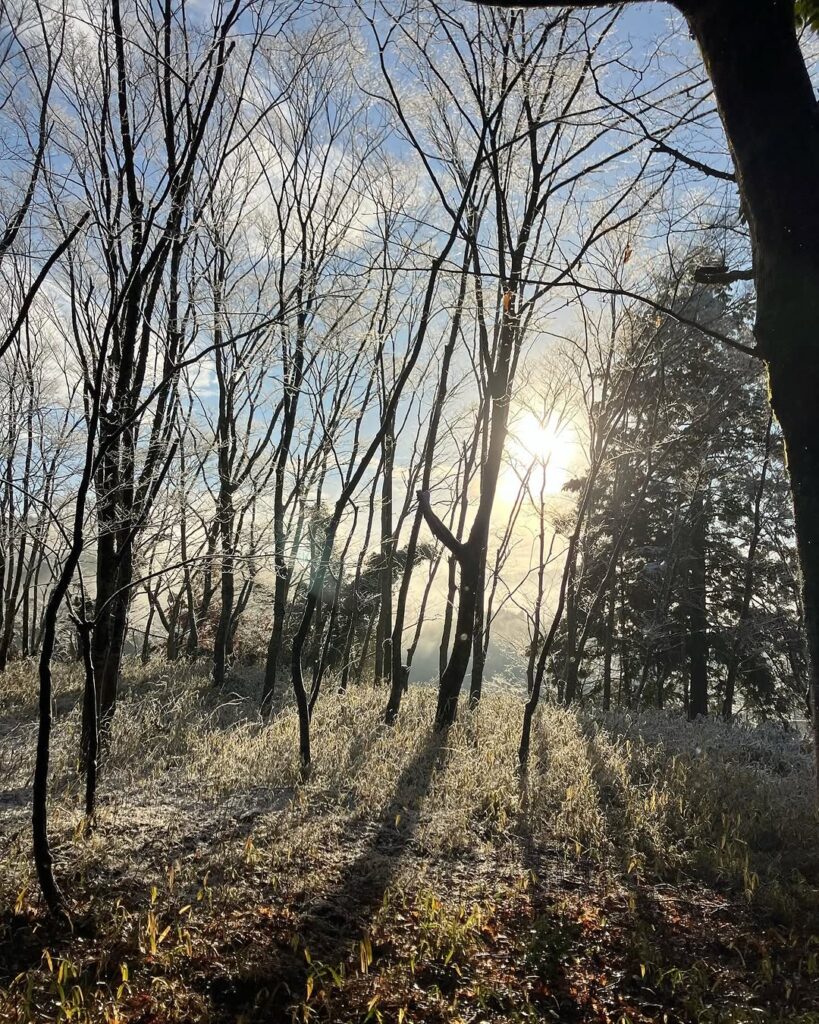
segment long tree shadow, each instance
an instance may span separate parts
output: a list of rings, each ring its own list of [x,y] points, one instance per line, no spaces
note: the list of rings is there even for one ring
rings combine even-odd
[[[423,804],[436,774],[442,767],[446,756],[446,734],[431,730],[398,776],[392,797],[382,806],[378,820],[370,826],[351,820],[345,825],[339,843],[339,854],[354,851],[352,858],[343,863],[337,877],[306,912],[300,922],[300,932],[306,945],[317,953],[326,964],[342,961],[349,952],[352,941],[364,935],[382,904],[390,886],[399,873],[417,834],[422,815]]]
[[[446,734],[430,731],[401,771],[393,791],[374,822],[348,817],[338,835],[332,838],[329,859],[325,849],[319,863],[329,860],[338,866],[325,885],[315,878],[306,882],[307,900],[297,919],[298,942],[285,945],[271,935],[266,955],[256,966],[208,983],[208,993],[214,1004],[215,1020],[235,1020],[240,1008],[245,1019],[272,1022],[290,1020],[292,1007],[305,991],[308,977],[320,963],[336,971],[349,961],[359,962],[359,942],[366,937],[392,883],[400,872],[417,835],[422,816],[423,803],[446,756]]]
[[[429,732],[401,771],[390,797],[382,806],[375,821],[348,814],[338,834],[327,834],[323,850],[308,857],[306,870],[322,873],[303,880],[305,885],[289,895],[290,925],[284,932],[274,924],[240,940],[230,953],[236,968],[202,980],[212,1006],[214,1021],[256,1020],[270,1024],[292,1020],[293,1007],[305,993],[309,978],[320,964],[337,971],[349,962],[359,962],[359,942],[367,935],[389,889],[403,867],[418,832],[424,800],[446,757],[446,733]],[[291,931],[294,913],[297,942]]]
[[[290,916],[268,929],[263,918],[246,934],[236,933],[222,951],[225,963],[216,971],[208,959],[197,956],[183,971],[192,990],[198,990],[211,1006],[214,1021],[235,1021],[240,1009],[248,1020],[289,1021],[291,1005],[301,997],[311,968],[303,950],[310,950],[311,960],[334,966],[346,962],[353,950],[358,961],[358,941],[365,936],[415,841],[423,815],[423,803],[446,756],[446,735],[430,731],[403,767],[392,791],[374,819],[349,814],[329,847],[309,867],[318,872],[299,893],[290,893]],[[158,832],[141,838],[130,850],[144,869],[147,862],[153,866],[141,880],[125,865],[108,864],[106,857],[97,866],[97,892],[114,885],[134,911],[148,904],[150,884],[164,864],[192,856],[192,848],[218,834],[220,842],[235,844],[254,832],[258,816],[255,809],[221,829],[212,818],[206,822],[191,821],[169,842],[161,843]],[[15,972],[34,969],[40,960],[43,935],[37,932],[33,922],[10,913],[8,922],[1,921],[0,955],[13,942]],[[100,938],[89,906],[89,917],[82,913],[74,919],[75,934],[93,942]],[[49,932],[49,941],[70,952],[72,936]],[[79,866],[71,863],[66,884],[69,891],[80,885]],[[262,817],[271,810],[269,802],[257,810]],[[299,942],[292,942],[294,923]],[[89,965],[89,978],[97,966]]]

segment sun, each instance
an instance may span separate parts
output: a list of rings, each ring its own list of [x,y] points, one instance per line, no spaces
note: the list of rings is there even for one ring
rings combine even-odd
[[[545,493],[554,494],[560,492],[567,480],[575,454],[576,440],[575,433],[570,424],[555,414],[542,421],[532,412],[528,411],[517,417],[510,431],[508,449],[512,464],[504,471],[501,490],[504,498],[511,503],[517,496],[522,478],[529,472],[529,486],[533,495],[538,494],[542,488]]]

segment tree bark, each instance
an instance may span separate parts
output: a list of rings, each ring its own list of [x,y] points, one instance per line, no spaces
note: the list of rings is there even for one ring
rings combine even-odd
[[[394,544],[392,514],[393,492],[393,473],[395,442],[394,417],[388,425],[383,442],[383,467],[380,516],[381,535],[380,550],[381,561],[380,574],[380,599],[377,632],[376,667],[375,677],[377,682],[383,682],[389,685],[393,669],[392,660],[392,597]]]
[[[605,621],[604,646],[603,681],[602,703],[604,712],[610,710],[612,690],[612,663],[614,642],[617,581],[617,572],[616,567],[611,576],[607,599],[607,609]]]
[[[819,765],[819,487],[819,346],[819,132],[819,114],[812,84],[796,36],[793,4],[784,0],[759,0],[750,12],[742,0],[722,0],[718,4],[694,0],[680,5],[702,52],[732,152],[752,239],[757,300],[755,335],[760,353],[767,362],[771,403],[784,434],[793,502],[810,670],[810,685],[815,754]]]
[[[772,426],[772,416],[768,417],[764,441],[764,458],[759,480],[755,493],[752,529],[746,560],[741,604],[736,626],[736,634],[731,647],[722,706],[722,716],[728,721],[732,720],[736,681],[739,671],[740,657],[743,641],[743,630],[748,617],[754,588],[756,551],[761,533],[762,523],[761,511],[770,459],[770,449]]]
[[[816,98],[796,33],[793,2],[784,0],[675,0],[700,48],[730,146],[751,237],[757,300],[755,334],[758,352],[767,363],[771,404],[783,431],[793,501],[810,672],[810,690],[819,786],[819,410],[816,399],[819,390],[819,189],[819,120]],[[568,1],[560,6],[602,7],[593,0]],[[514,0],[514,6],[559,6],[547,2],[528,3]]]
[[[229,668],[231,645],[232,622],[235,594],[234,549],[234,524],[235,516],[230,482],[224,482],[221,489],[219,504],[220,533],[221,537],[220,612],[214,640],[214,656],[212,680],[214,687],[220,689],[224,686]]]
[[[468,666],[473,642],[478,602],[483,600],[484,590],[482,572],[484,566],[492,512],[507,434],[512,370],[519,341],[519,315],[515,305],[520,262],[524,251],[519,247],[513,266],[513,271],[503,309],[497,357],[492,366],[486,366],[491,397],[490,433],[486,459],[482,468],[479,503],[467,540],[456,549],[460,572],[459,604],[452,650],[446,667],[440,678],[436,722],[437,728],[446,728],[455,721],[458,699]]]
[[[706,595],[706,550],[707,510],[704,492],[698,487],[692,505],[691,544],[689,552],[686,647],[689,664],[689,692],[688,717],[692,720],[708,714],[708,629]]]
[[[392,666],[391,673],[391,691],[385,715],[386,722],[393,722],[398,715],[405,679],[408,675],[402,661],[402,645],[406,607],[414,565],[423,512],[419,504],[414,517],[406,550],[404,571],[396,604],[391,645]],[[458,296],[447,341],[442,354],[441,366],[424,449],[421,490],[428,491],[430,484],[441,415],[447,398],[450,367],[460,329],[468,277],[466,272],[471,255],[467,247],[464,255]],[[441,653],[441,672],[445,664],[445,655]],[[450,588],[454,593],[454,573],[452,577]],[[446,608],[451,616],[451,605]]]

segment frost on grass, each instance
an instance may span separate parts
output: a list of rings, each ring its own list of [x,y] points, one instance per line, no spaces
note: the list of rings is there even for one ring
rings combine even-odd
[[[286,699],[269,721],[260,719],[254,685],[238,693],[214,693],[205,677],[188,667],[130,665],[101,778],[100,825],[130,819],[148,832],[179,832],[244,814],[273,814],[295,803],[311,816],[332,815],[360,822],[411,817],[415,842],[429,854],[455,853],[525,841],[605,864],[615,870],[661,874],[698,867],[741,887],[753,896],[816,882],[817,818],[814,808],[811,752],[800,738],[773,726],[750,727],[713,721],[688,723],[679,716],[661,712],[603,714],[544,705],[535,722],[529,772],[522,784],[515,771],[521,712],[520,698],[505,692],[490,693],[474,713],[464,708],[454,728],[443,739],[432,731],[433,694],[424,687],[409,691],[396,727],[382,725],[384,692],[366,686],[338,696],[328,685],[312,719],[314,763],[308,780],[300,780],[295,711]],[[27,801],[33,763],[35,677],[32,672],[19,667],[3,678],[0,777],[6,833],[19,837],[3,864],[7,882],[15,884],[27,869]],[[70,843],[79,815],[81,784],[77,776],[80,678],[75,667],[58,671],[52,767],[52,824],[58,843]]]
[[[544,705],[534,723],[530,769],[522,782],[515,771],[521,712],[520,697],[495,690],[442,737],[433,731],[434,692],[411,689],[395,727],[382,725],[384,691],[363,686],[341,697],[328,685],[313,715],[313,768],[305,781],[298,768],[296,716],[285,692],[269,722],[258,715],[259,680],[236,680],[236,692],[215,693],[205,675],[189,666],[128,666],[101,776],[98,827],[89,839],[81,833],[82,782],[78,774],[81,678],[75,666],[58,667],[49,818],[55,861],[81,935],[49,933],[31,869],[29,810],[37,714],[33,671],[16,665],[3,679],[0,701],[0,903],[9,908],[0,931],[0,953],[11,965],[0,976],[0,1019],[22,1021],[165,1021],[186,1024],[235,1020],[237,1000],[247,1021],[529,1021],[548,1019],[653,1021],[660,1005],[673,1009],[668,1020],[809,1020],[819,995],[815,929],[819,872],[811,752],[797,737],[772,727],[693,723],[662,712],[606,714]]]

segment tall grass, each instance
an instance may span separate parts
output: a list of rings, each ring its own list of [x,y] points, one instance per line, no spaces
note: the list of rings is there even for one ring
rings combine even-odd
[[[314,766],[307,780],[300,779],[295,711],[286,701],[267,723],[259,717],[254,685],[237,694],[215,693],[203,675],[184,665],[128,665],[101,779],[100,822],[127,819],[155,827],[180,825],[212,810],[231,815],[255,808],[270,815],[296,801],[306,814],[363,822],[412,817],[416,841],[430,856],[527,843],[626,874],[657,876],[694,871],[781,906],[813,898],[819,877],[819,854],[811,753],[799,738],[773,726],[728,725],[716,720],[693,723],[663,712],[601,714],[591,709],[568,710],[544,704],[536,720],[528,775],[521,781],[515,770],[521,711],[520,699],[502,692],[488,695],[474,712],[463,709],[457,723],[444,738],[432,733],[433,695],[427,688],[411,689],[394,728],[381,724],[385,693],[367,686],[340,696],[327,687],[313,719]],[[0,870],[5,895],[14,893],[28,872],[27,793],[33,768],[36,687],[33,670],[17,665],[0,680],[0,786],[7,844]],[[78,765],[81,681],[74,666],[58,671],[52,771],[52,826],[59,846],[70,849],[80,812]]]

